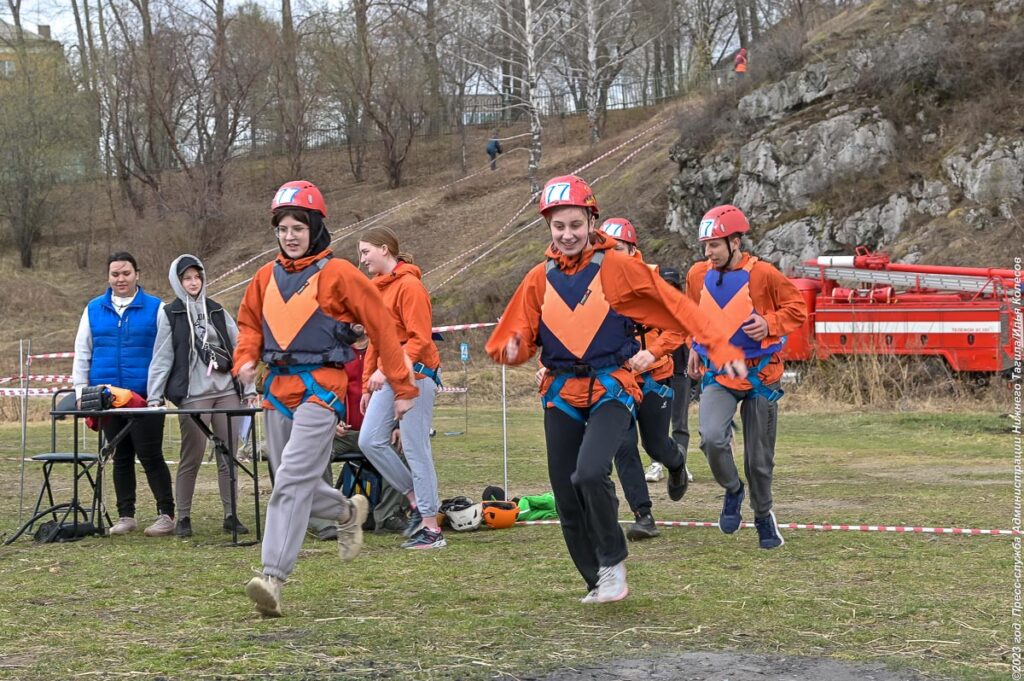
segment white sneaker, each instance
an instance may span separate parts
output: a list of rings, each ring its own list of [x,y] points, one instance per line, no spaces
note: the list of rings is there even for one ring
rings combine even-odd
[[[588,604],[597,603],[598,588],[594,587],[586,596],[581,599],[581,603]]]
[[[646,470],[645,477],[646,481],[651,482],[656,482],[661,480],[664,476],[664,466],[659,462],[653,461]]]
[[[337,524],[337,533],[338,553],[341,560],[346,561],[352,560],[360,553],[363,542],[363,533],[362,526],[368,516],[369,508],[368,500],[365,496],[357,494],[349,498],[347,513],[343,522],[339,517]]]
[[[245,588],[245,593],[255,604],[257,611],[268,617],[282,617],[280,592],[283,581],[275,577],[267,575],[260,575],[250,579]]]
[[[599,568],[599,578],[595,600],[599,603],[615,602],[628,597],[629,590],[626,581],[626,570],[624,561],[612,566]]]
[[[120,517],[108,530],[108,535],[123,535],[138,530],[138,525],[136,519],[132,517]]]
[[[151,537],[173,535],[176,525],[174,519],[165,514],[160,514],[152,525],[148,527],[144,530],[144,535]]]

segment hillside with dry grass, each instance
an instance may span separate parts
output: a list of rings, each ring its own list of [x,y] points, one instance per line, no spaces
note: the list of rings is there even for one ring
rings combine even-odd
[[[462,141],[454,135],[416,139],[400,189],[389,190],[379,159],[369,158],[367,182],[353,182],[344,148],[306,152],[303,175],[324,190],[336,254],[353,259],[358,229],[375,223],[396,229],[404,249],[415,255],[435,300],[436,324],[493,321],[525,272],[540,258],[548,239],[532,204],[526,175],[526,124],[502,128],[502,137],[512,137],[495,173],[488,170],[483,148],[490,129],[471,129],[466,143],[468,175],[461,172]],[[643,250],[648,261],[685,265],[697,257],[686,229],[692,214],[679,223],[680,148],[702,155],[705,176],[736,145],[770,130],[776,120],[739,119],[736,104],[758,88],[783,85],[808,66],[916,31],[955,11],[966,13],[992,4],[976,0],[962,4],[868,2],[842,13],[811,31],[803,49],[794,49],[787,25],[778,26],[760,47],[761,73],[751,82],[708,96],[677,100],[655,107],[610,112],[604,140],[591,148],[582,116],[546,119],[541,178],[585,168],[581,174],[594,184],[603,216],[627,215],[640,229]],[[166,265],[181,252],[197,252],[205,261],[213,284],[210,289],[229,309],[239,304],[244,280],[275,252],[267,211],[271,194],[287,177],[287,164],[276,158],[240,157],[229,168],[224,219],[206,239],[208,246],[197,245],[197,231],[175,212],[151,207],[145,219],[137,219],[110,183],[86,182],[55,188],[55,197],[76,207],[44,230],[33,271],[20,269],[14,247],[0,239],[0,313],[0,366],[16,367],[18,338],[31,338],[34,352],[69,350],[83,305],[105,287],[105,254],[125,248],[139,257],[146,289],[167,298]],[[810,126],[836,107],[872,107],[892,121],[899,135],[894,159],[875,172],[840,177],[800,210],[783,210],[757,225],[774,236],[795,222],[857,213],[918,182],[941,174],[942,155],[983,134],[1010,135],[1020,133],[1021,90],[1005,87],[1020,74],[1000,66],[1022,49],[1020,15],[986,15],[985,24],[967,18],[950,35],[949,45],[922,44],[902,54],[903,61],[881,60],[859,75],[855,86],[830,101],[788,112],[790,127]],[[1019,204],[978,213],[954,196],[949,211],[931,220],[912,215],[891,248],[895,255],[923,254],[932,262],[1006,265],[1008,242],[1020,236]],[[705,193],[696,203],[733,198]],[[705,186],[683,188],[699,194]],[[978,49],[964,53],[971,40]],[[985,219],[967,221],[968,213]]]

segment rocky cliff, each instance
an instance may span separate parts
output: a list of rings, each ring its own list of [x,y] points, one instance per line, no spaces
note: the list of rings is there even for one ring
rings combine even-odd
[[[694,145],[685,134],[671,153],[679,172],[671,182],[666,228],[681,235],[695,257],[693,233],[703,211],[718,203],[733,203],[749,214],[753,227],[751,250],[783,268],[817,254],[850,253],[858,244],[889,251],[902,260],[1007,265],[1014,252],[1020,253],[1022,204],[1024,195],[1024,117],[1021,112],[1022,0],[964,3],[919,0],[905,3],[870,3],[835,19],[810,38],[803,51],[805,63],[798,70],[718,96],[732,100],[716,106],[733,121],[718,136]]]

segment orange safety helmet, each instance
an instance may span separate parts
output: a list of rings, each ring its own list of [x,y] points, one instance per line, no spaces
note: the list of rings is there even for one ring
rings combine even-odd
[[[517,503],[510,501],[485,501],[483,504],[483,519],[485,524],[492,529],[503,529],[513,527],[517,519],[519,509]]]
[[[540,197],[539,212],[544,216],[553,208],[566,206],[583,208],[590,211],[595,218],[598,216],[598,208],[596,199],[590,186],[580,177],[572,175],[554,177],[546,183]]]
[[[619,241],[636,246],[637,244],[637,233],[630,221],[624,218],[610,218],[604,222],[600,229],[607,235]]]
[[[312,183],[302,180],[286,182],[277,191],[272,201],[271,210],[275,211],[281,208],[298,208],[319,212],[323,218],[328,217],[324,199],[319,189]]]
[[[747,218],[740,209],[732,205],[722,205],[711,209],[702,218],[699,227],[699,241],[703,242],[749,232],[750,228]]]

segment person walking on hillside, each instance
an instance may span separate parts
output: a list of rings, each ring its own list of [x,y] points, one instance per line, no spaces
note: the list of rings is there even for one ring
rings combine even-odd
[[[242,397],[250,405],[257,405],[255,385],[241,386],[231,373],[233,352],[239,331],[234,320],[219,303],[206,297],[204,266],[198,257],[184,253],[170,264],[168,279],[177,299],[163,308],[163,314],[158,316],[156,343],[148,378],[148,405],[162,406],[166,398],[182,409],[229,409],[242,407]],[[196,481],[208,439],[190,415],[179,415],[181,448],[175,485],[178,516],[174,532],[179,538],[192,536],[191,510]],[[227,460],[217,455],[218,485],[223,511],[223,531],[244,534],[249,531],[231,511],[232,490]],[[209,414],[201,417],[223,443],[237,442],[240,422],[223,414]]]
[[[737,78],[740,79],[744,78],[746,74],[748,65],[747,52],[746,48],[741,47],[738,51],[734,58],[734,72]]]
[[[540,213],[546,220],[552,237],[544,262],[530,270],[512,297],[486,345],[486,352],[498,363],[516,365],[526,362],[540,346],[542,365],[547,369],[541,388],[549,477],[566,546],[588,589],[583,603],[601,603],[621,600],[629,594],[624,563],[629,551],[617,518],[618,503],[610,477],[612,459],[630,430],[641,392],[633,371],[624,365],[639,352],[634,321],[655,328],[695,335],[710,348],[713,359],[729,373],[744,374],[743,354],[729,345],[723,331],[700,313],[694,305],[641,262],[614,250],[614,241],[594,230],[599,209],[591,188],[580,177],[570,175],[549,179],[540,196]]]
[[[83,388],[105,384],[133,391],[145,400],[147,393],[147,379],[157,333],[157,319],[163,307],[159,299],[145,292],[139,284],[140,274],[136,259],[129,253],[121,251],[111,255],[107,262],[109,287],[106,292],[90,301],[83,312],[76,338],[72,381],[79,399]],[[117,446],[113,455],[113,479],[119,518],[108,531],[113,536],[137,531],[136,510],[136,455],[144,469],[150,489],[156,501],[157,520],[143,531],[147,537],[170,535],[174,529],[174,504],[170,473],[162,451],[165,418],[163,414],[134,417],[128,434]],[[125,417],[105,416],[100,423],[106,439],[112,439],[128,424]]]
[[[235,375],[246,385],[254,382],[258,359],[269,366],[263,393],[269,462],[276,472],[273,491],[266,513],[266,529],[262,545],[263,573],[247,582],[245,592],[264,616],[281,616],[281,587],[295,566],[310,515],[337,518],[338,555],[343,561],[355,558],[363,545],[362,525],[368,515],[367,497],[356,495],[349,499],[323,479],[338,421],[345,419],[346,365],[354,356],[350,345],[358,338],[351,326],[361,323],[378,350],[383,372],[396,396],[393,404],[394,418],[399,419],[412,407],[417,393],[391,318],[378,292],[349,261],[332,257],[329,233],[324,223],[328,213],[321,191],[308,181],[287,182],[277,191],[271,204],[271,223],[280,251],[276,259],[259,268],[245,292],[238,314],[239,335],[234,354]]]
[[[372,341],[365,362],[361,407],[365,414],[359,437],[359,448],[392,487],[408,497],[412,508],[402,547],[408,549],[431,549],[445,547],[446,541],[436,519],[440,501],[430,439],[430,434],[436,388],[441,385],[439,352],[432,339],[432,307],[430,297],[421,279],[422,274],[409,254],[401,252],[397,236],[387,227],[369,229],[360,235],[357,248],[360,262],[372,277],[372,283],[381,293],[385,303],[398,323],[398,334],[415,373],[415,381],[420,395],[415,405],[398,425],[392,415],[393,392],[386,382],[379,366],[377,349]],[[407,465],[392,448],[391,437],[397,424]]]
[[[741,250],[741,236],[751,230],[745,214],[733,205],[722,205],[708,211],[700,222],[698,236],[708,259],[693,266],[687,274],[686,292],[704,314],[718,320],[731,335],[731,342],[743,350],[748,370],[746,377],[736,377],[722,370],[704,342],[694,339],[687,372],[693,379],[702,379],[702,393],[699,405],[700,443],[715,479],[726,491],[719,522],[722,533],[733,534],[740,526],[745,489],[733,457],[733,420],[739,404],[744,436],[744,465],[760,548],[771,549],[784,545],[774,512],[772,492],[778,401],[782,397],[781,382],[783,364],[780,355],[787,334],[801,327],[808,314],[803,299],[791,281],[770,264]]]
[[[503,153],[503,150],[498,136],[499,132],[495,130],[493,135],[489,140],[486,146],[486,151],[490,159],[490,168],[492,171],[496,170],[496,162],[497,156]]]
[[[640,348],[627,362],[634,373],[634,379],[641,389],[642,398],[636,409],[636,422],[644,449],[653,460],[662,464],[668,469],[667,492],[672,501],[680,501],[687,490],[685,450],[681,452],[669,435],[671,408],[673,393],[670,382],[674,369],[672,352],[687,340],[683,333],[640,326],[637,335]],[[636,520],[626,530],[627,538],[634,540],[656,537],[659,533],[652,514],[652,505],[635,436],[625,440],[616,453],[614,459],[626,499]],[[614,240],[614,249],[643,264],[643,257],[638,248],[637,233],[631,222],[624,218],[612,218],[604,221],[600,232]],[[647,265],[653,272],[658,272],[657,265]]]

